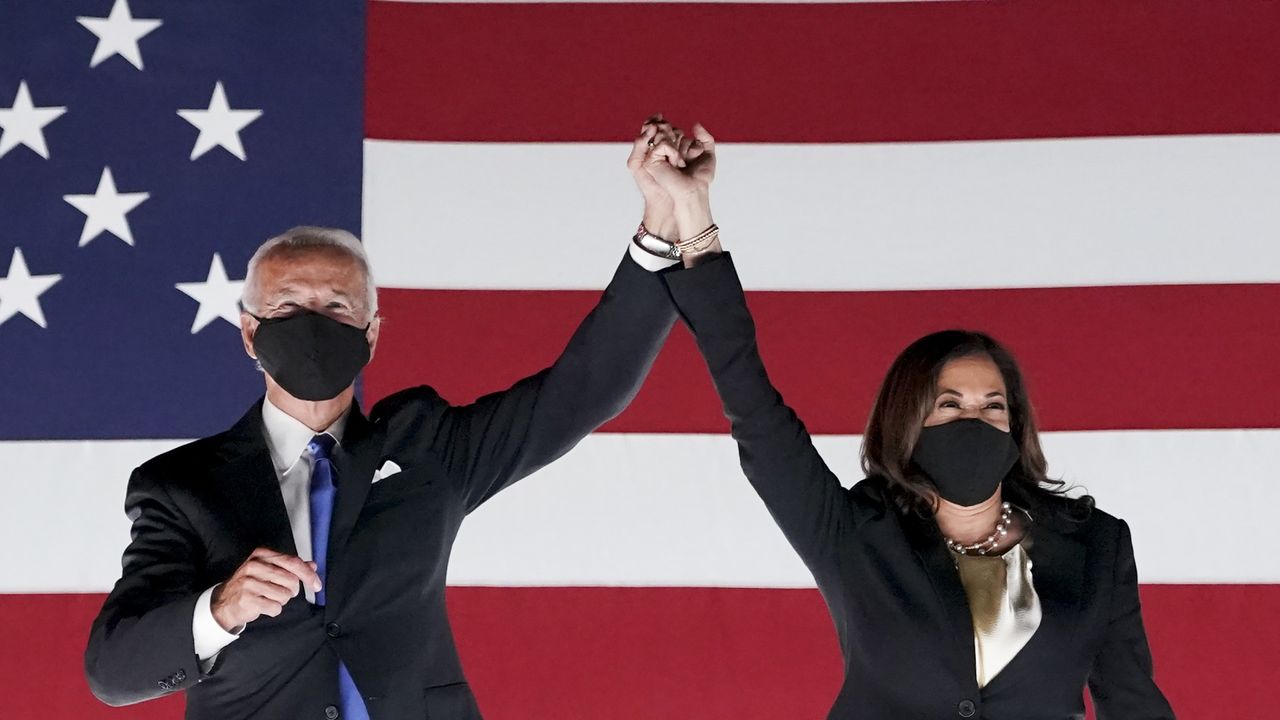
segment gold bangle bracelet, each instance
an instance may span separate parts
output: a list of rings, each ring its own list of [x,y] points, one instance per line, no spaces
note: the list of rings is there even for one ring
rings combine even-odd
[[[718,238],[718,225],[712,224],[708,228],[692,237],[675,243],[681,254],[696,254],[707,250]]]
[[[703,252],[709,249],[714,243],[718,236],[713,236],[705,243],[698,245],[691,244],[680,248],[681,255],[695,255]]]

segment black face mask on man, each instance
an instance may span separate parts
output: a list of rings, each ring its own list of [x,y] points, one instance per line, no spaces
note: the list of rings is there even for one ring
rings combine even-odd
[[[366,334],[369,325],[362,328],[350,326],[320,313],[304,310],[285,317],[259,319],[259,325],[253,340],[254,351],[261,366],[287,393],[301,400],[316,401],[331,399],[351,385],[360,371],[370,361],[370,349]]]
[[[960,419],[943,424],[923,428],[911,459],[932,481],[943,499],[961,506],[977,505],[991,497],[1004,478],[1019,460],[1019,449],[1010,434],[980,419]]]

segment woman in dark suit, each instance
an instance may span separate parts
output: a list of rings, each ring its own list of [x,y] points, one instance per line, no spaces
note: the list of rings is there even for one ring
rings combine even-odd
[[[803,425],[771,384],[757,350],[755,328],[731,257],[722,252],[707,198],[715,166],[714,140],[698,125],[690,138],[660,123],[646,128],[653,144],[643,167],[674,201],[684,269],[664,274],[670,292],[707,362],[737,442],[745,474],[815,578],[834,620],[845,664],[845,678],[828,718],[903,720],[957,718],[1000,720],[1064,720],[1084,717],[1083,688],[1088,685],[1099,720],[1149,720],[1174,718],[1169,705],[1153,681],[1151,660],[1140,611],[1137,576],[1129,530],[1125,522],[1094,508],[1091,497],[1071,499],[1048,477],[1022,375],[1009,352],[987,335],[961,331],[936,332],[913,343],[892,364],[868,421],[861,459],[867,478],[846,491],[823,462]]]

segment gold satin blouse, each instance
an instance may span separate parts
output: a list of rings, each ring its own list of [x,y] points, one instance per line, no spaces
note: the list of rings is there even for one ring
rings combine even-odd
[[[983,687],[1012,660],[1038,629],[1042,616],[1040,601],[1032,582],[1032,563],[1023,545],[1017,544],[1001,555],[991,556],[964,555],[952,552],[968,601],[973,621],[977,684]]]

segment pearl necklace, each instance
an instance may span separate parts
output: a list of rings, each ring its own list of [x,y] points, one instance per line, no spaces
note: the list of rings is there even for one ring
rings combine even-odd
[[[985,555],[996,548],[1002,539],[1007,535],[1011,516],[1011,503],[1003,502],[1001,507],[1002,514],[992,533],[984,540],[973,544],[967,545],[957,542],[950,538],[944,537],[947,547],[954,552],[964,555],[974,554]]]

